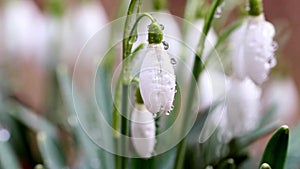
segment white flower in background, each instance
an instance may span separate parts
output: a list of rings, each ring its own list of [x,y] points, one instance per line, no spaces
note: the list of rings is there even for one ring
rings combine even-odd
[[[297,89],[293,80],[289,77],[285,77],[283,78],[279,78],[270,80],[269,83],[266,84],[263,96],[262,98],[264,109],[267,109],[273,106],[275,106],[274,115],[274,120],[280,120],[281,125],[282,124],[293,124],[293,122],[296,122],[297,118],[294,117],[297,116],[297,112],[299,109],[299,99]]]
[[[44,63],[47,59],[47,50],[49,43],[49,37],[47,33],[47,22],[46,18],[36,6],[33,1],[8,1],[4,3],[3,20],[4,42],[5,50],[10,57],[12,56],[19,57],[19,59],[29,60],[35,62],[40,63]]]
[[[85,2],[77,4],[66,14],[65,19],[65,36],[65,42],[64,46],[67,58],[68,57],[74,61],[79,54],[79,52],[84,59],[80,59],[80,63],[86,63],[87,65],[96,64],[101,54],[105,54],[107,49],[110,33],[107,29],[102,29],[107,22],[107,17],[105,12],[101,4],[95,1],[90,2]],[[79,50],[85,47],[84,51],[82,54]],[[89,40],[91,40],[86,47],[85,45]],[[97,35],[94,37],[92,36]]]
[[[141,67],[140,74],[140,81],[139,85],[142,98],[148,110],[155,115],[155,114],[159,112],[163,112],[167,114],[173,109],[173,103],[175,92],[175,78],[174,69],[168,54],[163,48],[161,44],[149,44],[147,50],[144,60]]]
[[[199,94],[200,100],[199,111],[203,110],[207,108],[213,104],[213,102],[220,100],[224,98],[228,90],[229,78],[223,73],[220,72],[209,68],[204,70],[201,74],[199,78]]]
[[[132,113],[131,118],[131,133],[132,137],[131,139],[134,147],[139,156],[145,158],[150,158],[152,155],[156,141],[155,136],[155,122],[152,113],[149,112],[144,105],[145,104],[136,104],[136,106]]]
[[[206,108],[221,95],[219,91],[224,89],[225,84],[225,79],[221,77],[221,73],[211,69],[205,69],[201,74],[199,78],[199,86],[198,84],[199,92],[199,99],[200,103],[199,106],[199,110],[202,110]],[[198,19],[190,25],[189,23],[187,30],[187,34],[185,42],[187,46],[184,52],[183,59],[187,68],[183,68],[180,66],[176,66],[177,70],[176,71],[183,75],[185,80],[188,76],[192,76],[191,70],[193,66],[195,58],[195,54],[199,40],[201,36],[204,23],[204,19]],[[205,61],[209,53],[213,48],[217,40],[217,36],[214,30],[211,28],[206,38],[205,45],[202,58],[204,62]],[[221,81],[220,86],[216,86],[216,81],[219,82]],[[189,80],[186,81],[189,82]]]
[[[186,64],[191,67],[193,66],[195,54],[197,47],[198,43],[199,45],[199,40],[202,34],[202,30],[204,25],[204,19],[197,19],[196,21],[191,24],[188,25],[187,34],[187,36],[185,42],[186,43],[188,48],[190,48],[191,49],[187,50],[186,56],[187,56],[186,60]],[[211,28],[207,35],[205,43],[205,47],[203,53],[202,59],[205,60],[206,60],[207,56],[212,49],[213,49],[215,44],[216,44],[217,40],[218,37],[213,28]]]
[[[220,126],[221,130],[222,130],[225,137],[224,139],[227,141],[236,136],[240,136],[252,130],[257,126],[257,122],[259,118],[260,106],[260,102],[261,90],[253,81],[246,77],[244,80],[235,79],[231,79],[230,88],[227,94],[226,101],[226,112],[224,117],[225,123],[220,124],[225,126]]]
[[[235,31],[231,36],[232,58],[233,72],[238,78],[243,79],[246,77],[250,77],[256,84],[261,84],[267,79],[270,69],[276,65],[276,60],[274,57],[274,51],[277,49],[276,44],[273,40],[275,33],[275,28],[271,23],[266,21],[263,14],[257,16],[248,16],[242,26]]]

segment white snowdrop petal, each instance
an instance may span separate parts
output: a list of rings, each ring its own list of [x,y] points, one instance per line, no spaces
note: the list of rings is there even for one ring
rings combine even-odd
[[[226,126],[227,131],[225,132],[230,136],[240,136],[253,129],[257,125],[257,121],[259,116],[260,107],[260,103],[261,89],[257,86],[248,78],[242,80],[236,79],[232,79],[230,88],[228,92],[226,105],[227,107],[227,112],[226,117],[227,121]]]
[[[155,121],[154,121],[152,113],[151,113],[146,109],[144,105],[139,105],[139,103],[133,111],[131,117],[132,122],[131,123],[131,129],[132,137],[131,139],[134,147],[136,151],[140,157],[147,158],[151,157],[151,156],[153,152],[156,140],[155,139]]]
[[[276,62],[274,55],[275,48],[273,40],[275,33],[275,29],[273,25],[269,22],[265,21],[263,15],[255,17],[248,17],[245,23],[239,28],[234,32],[231,38],[232,44],[232,53],[231,51],[232,59],[232,64],[234,73],[238,78],[243,79],[246,77],[250,77],[255,83],[260,84],[267,80],[270,69],[275,66]]]
[[[140,76],[140,87],[141,95],[148,110],[154,114],[155,114],[161,111],[166,113],[172,110],[172,106],[174,98],[175,92],[175,77],[174,70],[169,57],[167,53],[163,50],[161,46],[156,44],[150,44],[148,48],[143,62],[141,67]]]

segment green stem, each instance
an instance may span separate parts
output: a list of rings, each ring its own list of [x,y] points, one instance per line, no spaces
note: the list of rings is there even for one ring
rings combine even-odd
[[[263,7],[262,0],[249,0],[249,7],[250,5],[249,15],[253,16],[257,16],[261,14],[263,11]]]
[[[210,59],[212,56],[215,50],[219,50],[218,49],[222,43],[228,39],[228,38],[232,33],[234,31],[241,26],[244,20],[245,19],[241,19],[237,21],[232,24],[222,32],[213,48],[212,48],[207,56],[208,59],[206,59],[204,65],[208,65],[207,64],[210,60]]]
[[[197,82],[198,78],[204,67],[202,63],[201,59],[204,49],[205,40],[211,26],[214,16],[216,10],[223,0],[214,0],[207,15],[206,14],[205,22],[200,40],[200,41],[196,50],[194,66],[193,67],[193,75]],[[185,153],[186,147],[186,138],[184,138],[179,144],[177,150],[176,160],[175,164],[174,169],[182,169],[184,164]],[[194,98],[195,92],[194,93],[197,84],[193,81],[193,78],[191,78],[189,91],[188,93],[188,97],[190,98]],[[182,120],[183,122],[181,135],[184,131],[188,123],[189,119],[188,120],[189,115],[185,115]],[[185,109],[185,113],[191,112],[192,105],[193,103],[192,101],[188,101]]]
[[[123,63],[122,68],[122,74],[121,78],[123,78],[122,81],[122,103],[121,110],[123,115],[121,119],[121,133],[125,136],[129,135],[129,120],[128,122],[127,118],[129,115],[128,99],[129,95],[128,92],[130,81],[130,70],[129,72],[130,64],[130,60],[128,57],[130,56],[133,44],[129,42],[132,41],[132,37],[130,37],[130,33],[136,20],[136,17],[139,12],[139,11],[141,0],[131,0],[127,13],[124,30],[123,39],[123,54],[122,59]],[[124,137],[125,138],[121,143],[121,149],[123,156],[127,152],[129,147],[128,140]],[[120,165],[116,165],[122,169],[126,169],[127,167],[127,158],[125,157],[121,157]],[[119,164],[118,160],[116,160],[116,164]]]

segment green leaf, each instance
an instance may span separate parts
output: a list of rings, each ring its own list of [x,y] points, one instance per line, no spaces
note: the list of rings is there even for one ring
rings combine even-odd
[[[18,120],[26,126],[32,130],[36,132],[45,132],[48,136],[53,138],[57,140],[58,136],[56,128],[47,120],[41,116],[29,109],[17,103],[15,103],[17,110],[15,110],[9,111],[9,114],[13,117]]]
[[[12,149],[9,143],[8,142],[4,142],[0,141],[0,168],[7,169],[19,169],[21,168],[19,162]]]
[[[52,139],[43,132],[39,132],[37,135],[38,146],[42,156],[45,164],[46,164],[47,168],[52,169],[58,169],[66,167],[63,155],[60,152],[60,150]]]
[[[102,164],[102,168],[114,168],[114,160],[112,159],[112,155],[104,151],[100,151],[100,148],[95,145],[84,132],[78,121],[77,116],[74,105],[72,94],[72,83],[68,73],[67,69],[64,65],[60,65],[57,70],[57,73],[59,81],[60,88],[63,96],[64,101],[69,111],[69,116],[76,119],[76,123],[71,125],[74,131],[74,135],[79,142],[80,147],[84,154],[83,160],[84,158],[85,167],[95,168],[96,167],[91,165],[95,165]],[[97,76],[97,85],[100,89],[98,93],[96,90],[96,97],[100,99],[99,105],[103,111],[101,112],[106,112],[106,119],[111,119],[111,116],[109,117],[110,112],[113,111],[108,107],[112,107],[111,99],[109,99],[108,87],[105,83],[107,82],[103,69],[99,69]],[[78,105],[84,109],[85,109],[85,105]],[[101,162],[99,161],[99,157],[101,158]]]
[[[274,169],[283,169],[284,167],[286,157],[287,153],[289,138],[289,130],[288,126],[284,125],[283,125],[275,132],[269,141],[263,154],[263,156],[261,160],[261,164],[266,163],[267,163]]]

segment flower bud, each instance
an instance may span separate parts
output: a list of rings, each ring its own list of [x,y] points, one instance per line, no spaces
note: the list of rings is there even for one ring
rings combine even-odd
[[[174,69],[168,54],[163,50],[161,45],[157,44],[149,44],[146,54],[141,67],[140,74],[140,81],[139,85],[142,98],[146,107],[149,111],[155,115],[159,112],[163,112],[167,114],[173,109],[173,103],[175,92],[175,78]]]
[[[147,158],[151,157],[152,152],[153,152],[156,140],[155,139],[155,122],[152,114],[145,108],[144,104],[137,104],[135,109],[133,111],[131,117],[132,122],[131,123],[132,142],[134,147],[136,151],[140,157]]]

